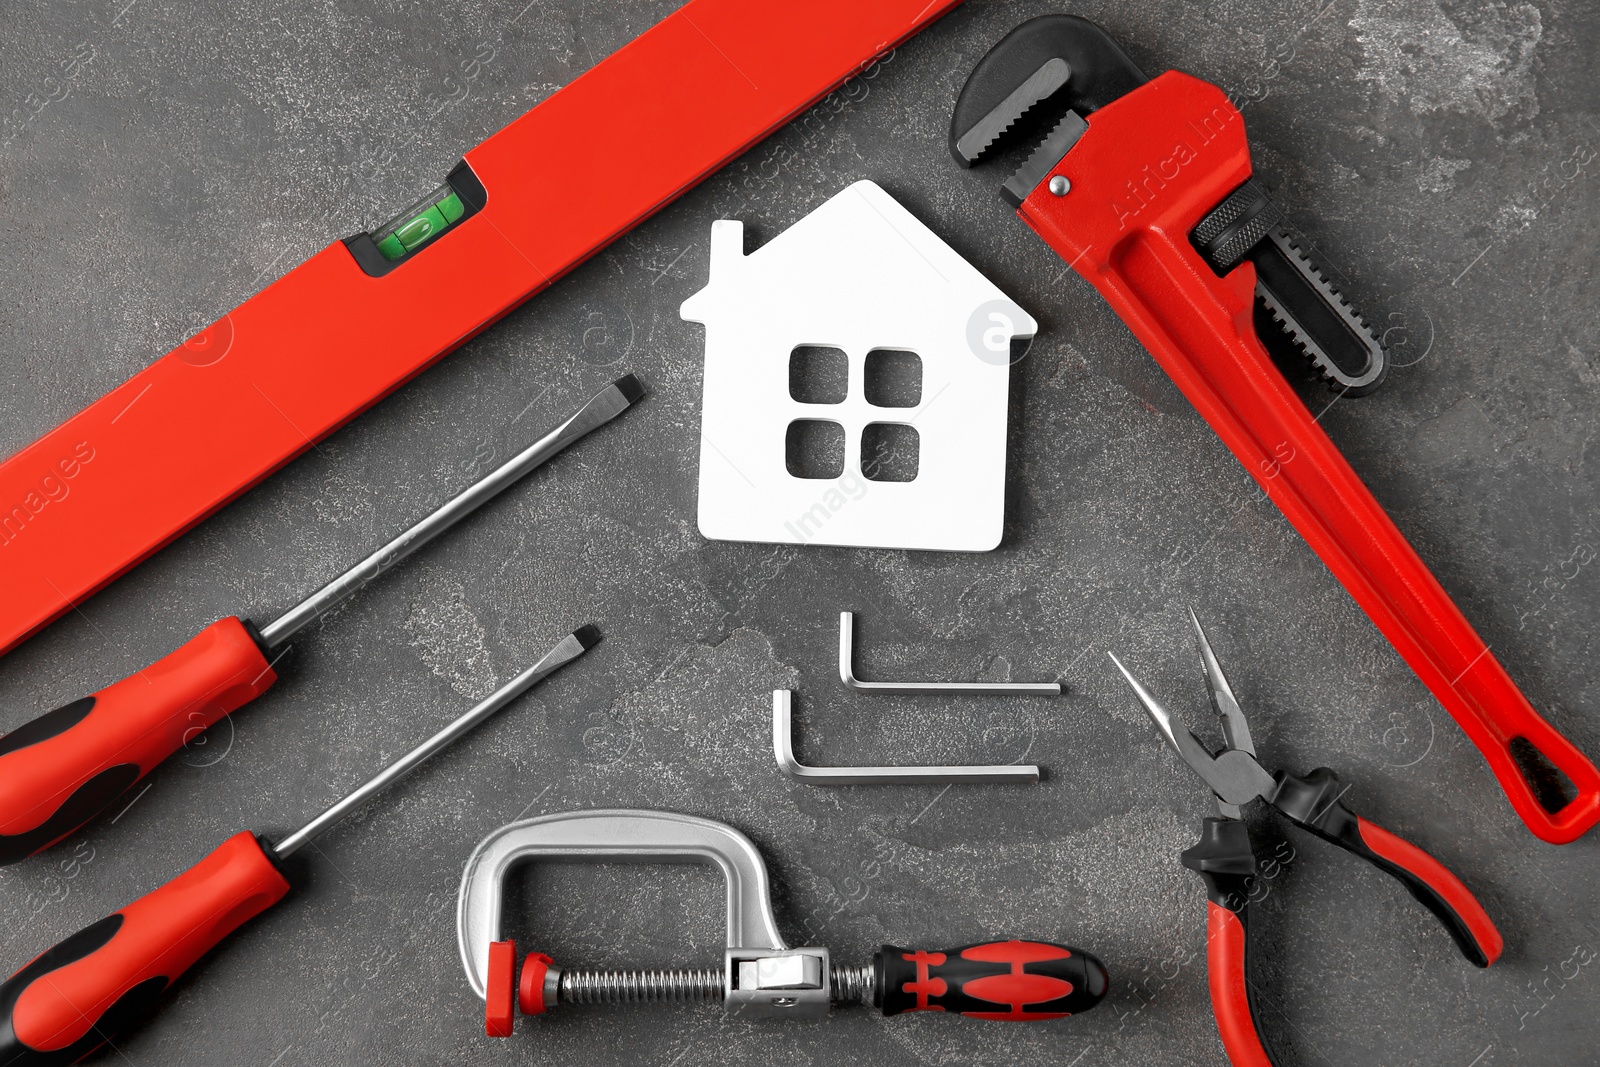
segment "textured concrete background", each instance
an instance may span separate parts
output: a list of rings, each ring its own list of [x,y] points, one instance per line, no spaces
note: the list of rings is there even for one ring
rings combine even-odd
[[[1054,5],[971,2],[576,273],[0,663],[4,729],[149,663],[222,614],[269,619],[630,368],[654,395],[300,641],[277,690],[163,768],[118,820],[0,874],[6,968],[184,868],[239,827],[281,833],[320,809],[588,619],[609,634],[601,648],[306,854],[297,893],[210,958],[168,1000],[162,1016],[100,1059],[134,1064],[633,1063],[1222,1064],[1206,994],[1201,886],[1177,861],[1207,810],[1202,786],[1164,750],[1104,661],[1113,648],[1182,710],[1203,708],[1183,608],[1199,606],[1273,764],[1338,767],[1357,809],[1422,843],[1474,887],[1507,937],[1506,959],[1485,973],[1466,965],[1433,919],[1388,879],[1298,832],[1263,830],[1258,840],[1288,856],[1257,911],[1260,1012],[1289,1064],[1596,1064],[1600,887],[1596,835],[1558,850],[1525,832],[1475,750],[1114,317],[994,196],[1000,175],[959,173],[944,150],[946,116],[966,70],[1011,24]],[[1588,3],[1473,0],[1084,3],[1148,71],[1180,66],[1242,99],[1258,167],[1388,336],[1398,366],[1381,395],[1333,404],[1321,419],[1533,700],[1580,747],[1600,756],[1596,554],[1600,547],[1600,303],[1595,296],[1600,21]],[[671,0],[159,4],[145,0],[21,1],[0,27],[0,454],[24,445],[337,236],[375,225],[437,182],[460,154],[667,13]],[[1041,320],[1042,336],[1016,372],[1007,535],[1000,551],[974,557],[706,543],[693,524],[702,329],[679,321],[678,303],[703,284],[710,221],[735,216],[763,241],[862,176],[881,183]],[[880,940],[949,945],[1004,934],[1057,938],[1098,951],[1117,976],[1110,1002],[1084,1017],[1030,1029],[839,1011],[826,1025],[733,1025],[713,1009],[569,1010],[491,1043],[457,961],[452,907],[461,865],[481,836],[517,816],[599,805],[663,807],[731,820],[767,852],[790,938],[863,959]],[[548,868],[518,883],[513,933],[569,962],[669,964],[718,959],[721,887],[709,871]],[[798,686],[803,757],[814,762],[1036,760],[1051,776],[1038,787],[808,789],[779,778],[767,748],[769,692]],[[833,680],[836,611],[861,611],[864,674],[1065,679],[1062,700],[866,700]],[[549,167],[619,153],[600,127],[588,143],[551,147]]]

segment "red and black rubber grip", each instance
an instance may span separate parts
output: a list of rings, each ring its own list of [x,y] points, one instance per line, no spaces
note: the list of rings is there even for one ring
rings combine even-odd
[[[1280,774],[1279,792],[1273,804],[1300,827],[1364,859],[1396,879],[1445,926],[1464,956],[1478,967],[1487,967],[1498,959],[1503,949],[1503,938],[1476,897],[1451,871],[1425,851],[1353,813],[1339,801],[1345,790],[1332,770],[1320,767],[1303,778]]]
[[[1222,1043],[1233,1067],[1273,1067],[1274,1062],[1257,1024],[1249,975],[1248,935],[1250,882],[1256,867],[1253,848],[1244,822],[1235,819],[1209,818],[1204,821],[1201,840],[1181,855],[1182,865],[1199,873],[1206,887],[1208,983],[1215,1018]]]
[[[1248,979],[1248,942],[1247,911],[1234,912],[1214,901],[1208,901],[1207,946],[1208,984],[1219,1035],[1232,1067],[1274,1067],[1274,1061],[1257,1026]]]
[[[211,625],[179,649],[154,664],[92,696],[58,708],[0,736],[0,864],[13,863],[54,844],[112,806],[124,792],[182,746],[234,710],[265,692],[277,678],[247,624],[237,618],[228,618]]]
[[[77,1062],[123,1031],[148,1018],[160,994],[203,955],[244,922],[272,906],[286,894],[290,886],[262,843],[250,832],[233,835],[192,868],[152,892],[46,950],[0,985],[0,1067],[54,1067]]]
[[[885,1016],[916,1011],[950,1012],[978,1019],[1005,1021],[1036,1021],[1063,1017],[1091,1009],[1104,997],[1110,981],[1105,967],[1097,957],[1068,946],[1030,941],[1008,940],[934,951],[883,946],[873,959],[876,982],[873,1001]]]

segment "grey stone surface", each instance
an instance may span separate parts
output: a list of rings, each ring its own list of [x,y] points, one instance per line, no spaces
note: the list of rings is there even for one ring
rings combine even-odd
[[[1272,764],[1339,768],[1360,811],[1425,845],[1476,889],[1507,938],[1503,963],[1479,973],[1398,886],[1333,849],[1288,831],[1262,830],[1263,845],[1294,850],[1257,909],[1259,1001],[1267,1029],[1295,1064],[1563,1065],[1597,1063],[1597,838],[1554,849],[1523,830],[1476,751],[1110,312],[995,198],[996,175],[957,172],[944,151],[945,118],[967,67],[1013,23],[1054,5],[973,1],[350,426],[0,662],[4,729],[132,671],[225,613],[269,619],[628,368],[650,383],[652,397],[301,640],[277,689],[160,771],[120,817],[0,875],[6,969],[181,870],[237,828],[291,829],[525,664],[563,630],[592,618],[609,636],[596,652],[306,853],[295,893],[194,970],[153,1021],[99,1060],[132,1064],[549,1063],[1222,1064],[1206,994],[1201,886],[1177,861],[1207,810],[1200,783],[1174,762],[1104,664],[1113,648],[1177,707],[1202,708],[1183,608],[1200,607]],[[1324,424],[1531,697],[1581,748],[1600,755],[1599,588],[1597,206],[1596,9],[1577,0],[1294,0],[1083,4],[1149,69],[1184,68],[1242,98],[1258,167],[1389,336],[1399,366],[1381,395],[1327,407]],[[460,154],[671,10],[664,0],[326,4],[19,0],[0,23],[0,450],[20,448],[332,239],[375,224],[435,183]],[[701,328],[678,321],[677,304],[703,283],[710,221],[737,216],[763,241],[862,176],[882,184],[1042,320],[1042,337],[1016,371],[1007,535],[998,552],[972,557],[706,543],[693,525]],[[732,821],[767,851],[789,936],[862,958],[880,941],[950,945],[1006,933],[1060,939],[1098,951],[1117,977],[1109,1003],[1081,1018],[1032,1028],[839,1012],[826,1025],[733,1025],[711,1009],[569,1010],[491,1043],[456,959],[452,905],[462,862],[483,834],[518,816],[594,805],[667,807]],[[569,962],[667,964],[717,958],[720,886],[698,869],[550,868],[517,882],[515,934]],[[797,685],[805,757],[816,762],[1030,759],[1050,770],[1038,787],[808,789],[779,779],[767,750],[769,690]],[[832,675],[837,610],[860,611],[864,673],[1065,679],[1062,700],[871,700],[844,692]],[[616,152],[616,166],[644,166],[597,128],[591,142],[553,148],[547,165]]]

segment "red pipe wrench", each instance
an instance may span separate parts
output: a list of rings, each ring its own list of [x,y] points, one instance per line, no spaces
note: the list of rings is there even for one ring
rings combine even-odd
[[[1538,714],[1278,371],[1255,331],[1253,306],[1258,299],[1329,380],[1353,394],[1376,387],[1385,371],[1383,348],[1297,245],[1253,173],[1242,117],[1220,88],[1174,70],[1149,80],[1098,26],[1079,18],[1054,14],[1023,22],[977,64],[956,105],[951,150],[968,167],[1035,128],[1049,131],[1003,188],[1021,218],[1104,297],[1483,753],[1520,817],[1537,836],[1552,843],[1571,842],[1600,820],[1600,770]]]

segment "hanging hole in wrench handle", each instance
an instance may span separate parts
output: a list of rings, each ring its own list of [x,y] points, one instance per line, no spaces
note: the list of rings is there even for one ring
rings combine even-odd
[[[1574,841],[1600,820],[1600,770],[1578,747],[1540,714],[1515,683],[1497,657],[1456,611],[1453,619],[1446,619],[1458,651],[1455,660],[1445,664],[1434,681],[1420,666],[1417,671],[1483,755],[1521,819],[1541,839],[1558,845]],[[1409,661],[1413,658],[1401,641],[1394,644]]]
[[[1104,996],[1109,984],[1108,970],[1096,956],[1068,946],[1031,941],[1007,940],[932,951],[884,945],[873,960],[877,974],[877,1005],[884,1016],[919,1011],[947,1012],[990,1021],[1041,1021],[1069,1016],[1093,1008]]]
[[[1597,791],[1595,768],[1585,756],[1563,736],[1541,719],[1532,732],[1546,735],[1541,740],[1556,750],[1550,754],[1532,738],[1522,735],[1514,736],[1507,744],[1507,750],[1518,772],[1527,784],[1536,803],[1553,816],[1560,815],[1581,798],[1587,799],[1592,808]]]
[[[1555,845],[1574,841],[1600,820],[1600,769],[1570,740],[1543,718],[1517,687],[1497,658],[1468,630],[1468,634],[1483,650],[1463,669],[1455,671],[1444,694],[1435,686],[1430,686],[1484,756],[1518,814],[1538,837]],[[1456,713],[1463,706],[1472,718]]]

